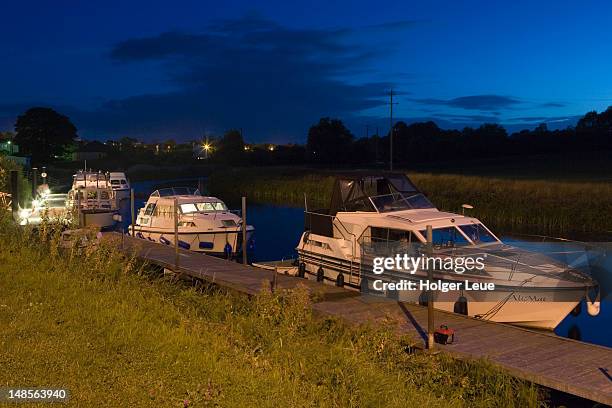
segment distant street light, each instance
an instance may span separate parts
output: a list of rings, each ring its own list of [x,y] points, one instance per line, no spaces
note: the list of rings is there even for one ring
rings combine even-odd
[[[208,155],[212,148],[211,143],[210,145],[208,141],[204,142],[206,143],[203,143],[202,147],[205,153],[205,159],[208,159]]]

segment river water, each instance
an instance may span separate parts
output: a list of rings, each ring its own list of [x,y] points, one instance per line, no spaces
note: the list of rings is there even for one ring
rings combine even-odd
[[[571,314],[566,317],[554,331],[558,335],[605,346],[612,348],[612,245],[608,243],[592,243],[597,248],[605,248],[601,252],[597,250],[597,263],[589,262],[593,257],[593,252],[585,252],[583,244],[564,242],[536,242],[531,239],[519,238],[512,236],[500,236],[504,242],[536,252],[544,253],[563,261],[572,266],[582,268],[589,273],[599,282],[601,289],[601,311],[597,317],[588,315],[586,305],[583,300],[581,310],[576,316]],[[247,222],[255,227],[255,247],[250,261],[263,261],[296,258],[295,248],[303,231],[303,208],[257,203],[248,203]],[[152,181],[132,183],[136,196],[136,210],[143,207],[150,193],[156,189],[173,185],[188,185],[197,183],[196,180],[178,180]],[[122,207],[124,226],[129,224],[129,204]],[[239,203],[226,202],[230,208],[239,208]]]

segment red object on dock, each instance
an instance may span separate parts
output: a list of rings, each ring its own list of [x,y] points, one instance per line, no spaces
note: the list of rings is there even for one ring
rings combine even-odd
[[[434,335],[434,342],[441,344],[452,344],[454,341],[454,337],[455,331],[446,325],[442,325],[437,329],[435,330]]]

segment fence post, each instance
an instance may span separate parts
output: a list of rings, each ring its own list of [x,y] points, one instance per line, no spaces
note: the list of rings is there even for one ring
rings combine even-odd
[[[243,196],[242,199],[242,244],[243,260],[243,264],[246,265],[247,263],[247,226],[246,213],[247,209],[246,206],[246,197]]]
[[[431,285],[433,282],[433,268],[429,267],[427,269],[428,279],[430,287],[427,294],[428,296],[428,301],[427,305],[428,313],[428,331],[427,348],[432,351],[434,347],[434,309],[433,292],[431,289]],[[426,228],[427,250],[427,256],[431,257],[433,253],[433,239],[432,226],[427,224]]]
[[[76,193],[77,195],[77,210],[78,222],[78,226],[80,229],[83,225],[81,205],[82,205],[81,195],[81,191],[83,191],[77,187]],[[86,189],[85,192],[86,194]]]
[[[33,167],[32,170],[32,199],[36,199],[37,195],[38,179],[38,169],[37,167]]]
[[[11,208],[13,216],[17,221],[19,218],[19,208],[20,196],[19,191],[19,173],[17,170],[13,170],[10,172],[11,188]]]
[[[134,191],[132,187],[130,190],[130,195],[131,215],[131,234],[133,238],[135,235],[135,221],[136,223],[135,214]]]
[[[179,261],[178,230],[178,200],[175,196],[174,201],[174,233],[175,255],[175,273],[178,273],[179,265]]]

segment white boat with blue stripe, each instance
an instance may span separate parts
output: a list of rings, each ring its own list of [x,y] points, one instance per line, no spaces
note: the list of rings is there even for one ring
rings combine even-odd
[[[177,210],[178,228],[178,246],[183,249],[226,257],[235,257],[242,249],[242,221],[241,217],[229,210],[225,203],[217,197],[205,196],[200,195],[199,191],[184,187],[158,189],[151,194],[144,208],[140,209],[135,223],[133,226],[135,235],[139,238],[168,245],[175,245],[175,205]],[[254,227],[247,224],[247,248],[253,248]]]

